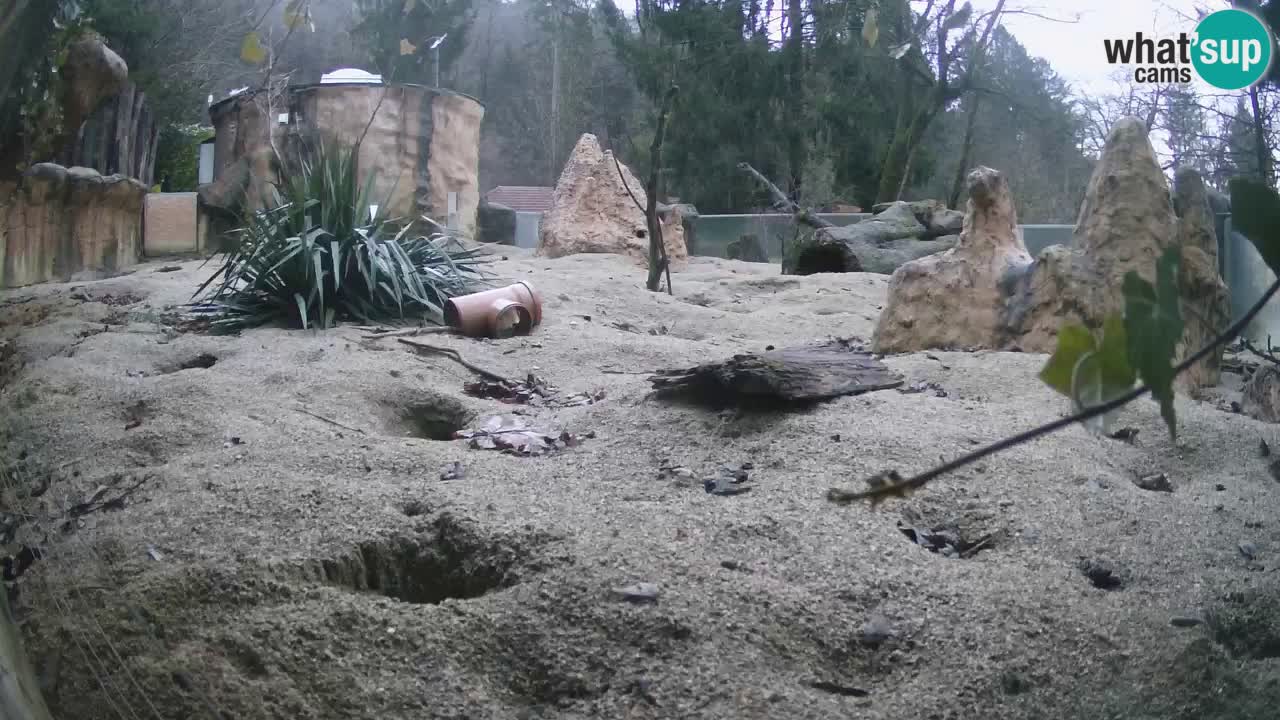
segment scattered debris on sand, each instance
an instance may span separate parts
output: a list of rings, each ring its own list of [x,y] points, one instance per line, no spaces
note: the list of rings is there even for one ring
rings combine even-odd
[[[550,433],[531,427],[523,416],[511,414],[493,416],[484,421],[479,428],[457,431],[456,437],[470,440],[470,447],[477,449],[495,449],[512,454],[529,456],[549,453],[576,446],[581,439],[594,437],[594,432],[580,436],[564,431],[557,433]]]

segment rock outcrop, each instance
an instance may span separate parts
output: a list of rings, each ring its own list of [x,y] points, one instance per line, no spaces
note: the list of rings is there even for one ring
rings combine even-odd
[[[911,202],[897,202],[878,205],[872,218],[847,226],[821,228],[808,237],[788,247],[782,270],[784,274],[806,275],[823,272],[865,272],[889,274],[908,261],[942,252],[955,246],[964,217],[963,213],[949,210],[935,200]]]
[[[1176,242],[1177,226],[1168,185],[1156,159],[1143,122],[1135,117],[1120,120],[1112,129],[1089,184],[1073,236],[1071,248],[1053,247],[1044,250],[1018,296],[1011,303],[1009,328],[1013,336],[1010,344],[1027,351],[1050,352],[1055,345],[1058,330],[1064,322],[1080,322],[1089,327],[1100,327],[1106,314],[1123,311],[1122,283],[1125,274],[1132,270],[1153,283],[1157,261],[1167,247]]]
[[[1001,320],[1005,307],[1007,278],[1018,278],[1033,262],[1017,232],[1016,212],[1006,179],[997,171],[981,166],[968,174],[968,211],[963,220],[963,229],[954,247],[945,252],[905,262],[890,278],[888,301],[881,314],[872,340],[876,352],[904,352],[924,347],[939,348],[990,347],[999,345]]]
[[[1141,120],[1127,117],[1114,126],[1087,190],[1071,246],[1049,246],[1032,263],[1017,235],[1008,188],[996,172],[982,167],[970,175],[970,201],[960,244],[946,255],[907,263],[890,280],[889,300],[877,326],[873,345],[877,352],[899,352],[948,347],[983,347],[1052,353],[1060,326],[1071,321],[1099,329],[1106,315],[1123,312],[1122,280],[1130,270],[1153,282],[1158,258],[1174,243],[1182,249],[1183,261],[1179,280],[1186,331],[1178,356],[1185,357],[1216,335],[1229,315],[1228,291],[1218,273],[1213,218],[1204,184],[1190,169],[1178,172],[1177,211]],[[1217,383],[1220,351],[1178,379],[1185,387],[1194,388]]]
[[[905,205],[916,219],[926,228],[925,237],[935,237],[959,234],[963,228],[964,212],[947,208],[942,202],[931,199],[915,201],[899,201],[875,204],[872,209],[873,214],[879,215],[893,207]]]
[[[517,218],[515,210],[503,205],[482,200],[478,206],[477,215],[477,238],[479,242],[514,246],[516,242],[516,232]]]
[[[103,176],[94,170],[41,163],[33,166],[25,173],[20,185],[0,189],[0,194],[10,199],[0,206],[0,228],[3,232],[3,268],[0,272],[0,287],[16,287],[51,281],[65,281],[115,272],[139,262],[142,245],[143,202],[148,189],[139,182],[119,175]]]
[[[97,33],[87,33],[75,41],[68,47],[65,61],[60,69],[64,76],[62,105],[64,114],[63,122],[66,132],[73,136],[99,103],[123,89],[128,78],[128,67],[124,60],[107,46]]]
[[[643,185],[625,165],[615,163],[612,153],[604,151],[594,135],[584,134],[575,147],[555,187],[552,207],[541,220],[538,254],[553,257],[582,253],[609,253],[626,255],[647,264],[649,243],[644,212],[636,205],[645,206],[647,199]],[[669,210],[661,215],[664,244],[673,268],[678,267],[688,259],[680,214]]]

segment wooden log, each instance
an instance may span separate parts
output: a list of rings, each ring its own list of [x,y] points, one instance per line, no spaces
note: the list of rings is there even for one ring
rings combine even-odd
[[[681,369],[662,370],[648,378],[655,390],[664,394],[678,392],[709,403],[726,405],[759,402],[805,403],[902,386],[903,379],[869,353],[841,340],[818,345],[774,350],[756,354],[740,354],[727,360]]]

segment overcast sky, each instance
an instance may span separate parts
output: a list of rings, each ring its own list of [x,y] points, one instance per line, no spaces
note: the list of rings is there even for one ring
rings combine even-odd
[[[1105,38],[1131,37],[1137,31],[1165,36],[1193,30],[1195,22],[1186,18],[1196,16],[1196,6],[1216,9],[1229,6],[1228,0],[1008,0],[1006,8],[1032,11],[1041,15],[1074,22],[1067,24],[1054,22],[1029,15],[1010,14],[1003,23],[1031,55],[1045,58],[1057,72],[1080,92],[1105,91],[1111,84],[1108,77],[1118,69],[1106,63],[1103,44]],[[995,7],[996,0],[972,0],[976,10],[989,9]]]

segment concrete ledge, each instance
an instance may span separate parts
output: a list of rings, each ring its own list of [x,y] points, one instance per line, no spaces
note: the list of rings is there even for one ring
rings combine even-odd
[[[104,176],[92,169],[41,163],[31,167],[18,183],[0,187],[0,287],[17,287],[51,281],[68,281],[83,273],[112,273],[129,267],[141,260],[143,204],[148,189],[138,181],[119,175]]]

